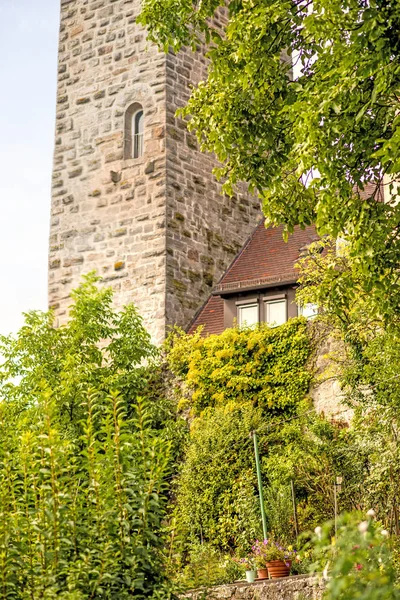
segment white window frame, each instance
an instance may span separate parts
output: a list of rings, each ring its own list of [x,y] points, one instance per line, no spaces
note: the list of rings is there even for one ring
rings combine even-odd
[[[135,102],[128,106],[125,113],[124,128],[124,160],[137,159],[141,159],[144,154],[144,143],[145,121],[145,110],[141,103]]]
[[[318,314],[318,307],[316,304],[312,303],[308,303],[305,305],[298,305],[298,315],[300,316],[304,316],[307,320],[311,320],[315,318]],[[309,316],[303,314],[306,307],[309,307],[307,306],[314,307],[314,313],[309,315]]]
[[[132,158],[139,158],[143,156],[144,150],[144,112],[143,108],[139,108],[132,114]]]
[[[288,304],[286,295],[280,295],[276,296],[268,296],[263,298],[264,308],[264,313],[265,321],[269,326],[274,327],[280,326],[288,321]],[[285,322],[277,324],[273,324],[270,322],[269,311],[269,306],[276,303],[285,303]]]
[[[237,312],[237,323],[239,327],[255,327],[260,321],[260,307],[259,302],[257,298],[249,298],[249,299],[238,301],[236,302]],[[257,322],[250,325],[246,325],[246,323],[241,323],[241,308],[257,308]]]

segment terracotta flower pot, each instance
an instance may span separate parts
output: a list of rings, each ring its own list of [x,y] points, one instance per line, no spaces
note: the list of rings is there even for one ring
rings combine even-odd
[[[289,576],[290,572],[291,565],[291,561],[276,560],[274,561],[267,562],[267,566],[269,575],[271,579]]]
[[[269,578],[268,569],[266,568],[261,568],[257,570],[257,578],[260,579],[267,579]]]

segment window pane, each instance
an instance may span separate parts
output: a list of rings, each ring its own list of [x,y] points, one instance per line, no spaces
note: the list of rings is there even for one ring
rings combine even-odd
[[[132,124],[133,158],[140,158],[143,154],[143,144],[144,122],[144,114],[142,108],[134,114]]]
[[[140,134],[138,133],[143,133],[144,129],[144,121],[143,110],[141,110],[136,113],[135,118],[135,133]]]
[[[252,304],[250,305],[244,305],[238,307],[238,322],[239,326],[253,326],[259,322],[258,309],[258,304]]]
[[[307,319],[311,319],[315,317],[318,313],[318,308],[316,304],[309,303],[304,306],[299,306],[299,315],[303,316]]]
[[[286,322],[287,318],[286,303],[286,299],[271,301],[265,301],[266,315],[266,319],[268,324],[278,326]]]

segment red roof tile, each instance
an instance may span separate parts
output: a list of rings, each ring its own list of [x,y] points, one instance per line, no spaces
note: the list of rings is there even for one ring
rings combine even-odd
[[[253,280],[265,280],[269,283],[278,283],[282,281],[295,281],[297,277],[297,272],[294,268],[303,247],[318,239],[314,225],[303,230],[296,226],[294,233],[289,237],[288,242],[284,241],[282,235],[283,231],[282,227],[266,229],[262,222],[256,229],[225,274],[222,278],[218,287],[218,291],[228,283],[230,289],[235,282],[245,285],[239,287],[246,287],[246,282],[251,285]]]
[[[303,230],[296,226],[293,234],[289,236],[288,243],[284,242],[282,235],[283,227],[266,229],[263,221],[255,230],[223,276],[210,297],[194,318],[187,331],[192,332],[200,325],[204,325],[203,335],[221,333],[224,329],[224,301],[218,293],[228,294],[233,293],[237,290],[248,290],[276,285],[283,285],[293,283],[297,280],[298,273],[294,266],[298,260],[301,253],[301,249],[319,238],[314,226],[307,227]],[[360,198],[365,199],[376,193],[377,201],[383,201],[383,185],[377,190],[375,184],[367,183],[363,191],[359,190]]]
[[[282,237],[283,227],[265,229],[263,222],[256,229],[221,279],[215,291],[228,293],[236,289],[250,289],[265,286],[292,283],[296,281],[298,273],[293,267],[299,258],[302,248],[318,239],[314,225],[303,230],[297,227],[286,244]],[[222,332],[224,328],[223,299],[214,293],[197,314],[189,327],[189,332],[193,332],[199,325],[204,325],[203,335]]]
[[[200,325],[205,325],[201,335],[220,334],[224,329],[224,303],[221,296],[211,295],[207,301],[195,318],[188,330],[189,333],[193,333]]]

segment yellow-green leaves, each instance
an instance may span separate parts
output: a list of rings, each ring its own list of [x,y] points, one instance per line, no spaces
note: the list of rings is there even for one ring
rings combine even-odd
[[[295,226],[316,223],[319,233],[336,237],[346,232],[352,257],[359,262],[362,288],[370,293],[378,286],[383,310],[392,313],[399,309],[399,294],[394,295],[391,307],[384,300],[396,278],[400,255],[399,210],[395,205],[396,189],[389,189],[385,173],[395,180],[400,177],[399,95],[400,85],[399,1],[363,0],[253,0],[229,2],[224,35],[216,39],[211,53],[208,80],[194,90],[184,114],[190,118],[189,127],[197,132],[203,150],[215,153],[223,165],[215,172],[225,179],[224,192],[232,194],[238,181],[246,181],[252,191],[257,191],[263,203],[263,212],[270,224],[283,224],[286,235]],[[170,43],[175,47],[196,41],[207,31],[213,31],[213,16],[220,3],[212,0],[197,3],[190,0],[145,0],[142,20],[149,28],[151,38],[162,45]],[[380,198],[377,191],[383,182],[394,201],[371,209]],[[287,55],[293,56],[293,79]],[[359,218],[363,208],[369,213],[368,218]],[[310,172],[315,175],[312,186]]]
[[[311,374],[306,365],[310,352],[310,346],[305,319],[293,319],[276,329],[263,325],[255,329],[227,329],[224,333],[201,338],[200,331],[191,336],[180,332],[175,332],[169,341],[168,361],[173,372],[185,381],[189,396],[185,404],[191,406],[193,413],[198,414],[208,406],[223,405],[233,401],[237,404],[249,402],[275,414],[285,410],[293,410],[307,393],[311,378]]]

